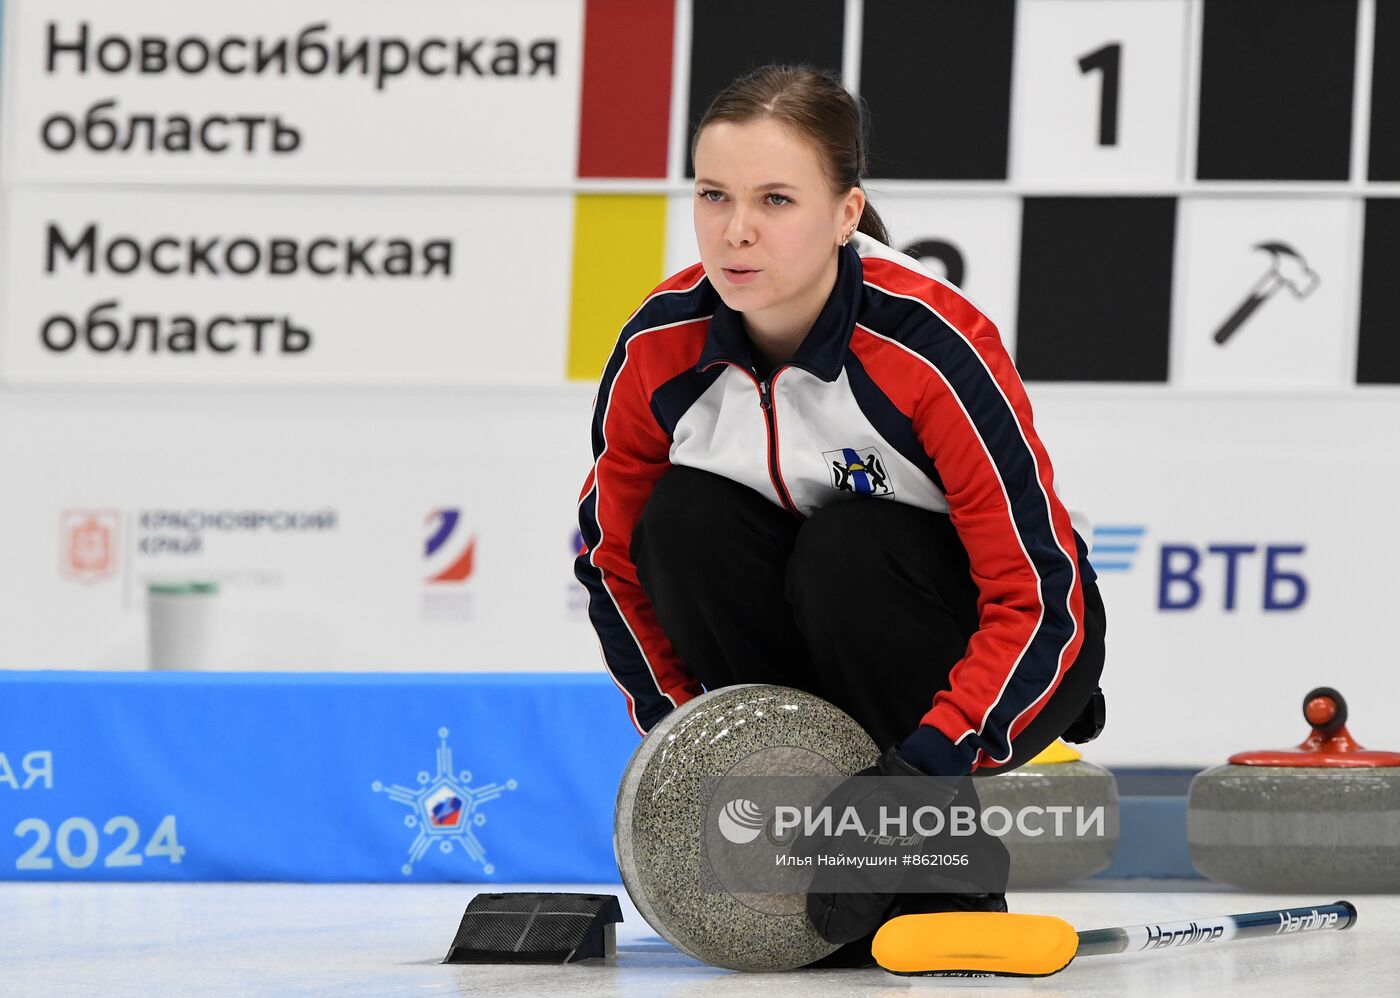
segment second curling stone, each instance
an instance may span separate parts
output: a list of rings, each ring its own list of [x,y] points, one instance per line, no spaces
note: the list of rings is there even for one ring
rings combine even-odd
[[[1119,835],[1119,801],[1115,779],[1108,770],[1084,761],[1080,752],[1058,739],[1024,766],[1005,774],[976,779],[975,784],[981,803],[984,827],[990,819],[994,833],[1003,823],[1009,825],[1002,838],[1011,856],[1009,889],[1023,889],[1056,886],[1086,877],[1105,869],[1113,859]],[[1005,818],[1000,811],[988,813],[991,807],[1005,808]]]
[[[1188,837],[1193,863],[1200,873],[1215,880],[1259,891],[1400,892],[1400,753],[1365,750],[1346,731],[1347,706],[1340,692],[1321,686],[1304,697],[1304,716],[1313,730],[1297,748],[1237,753],[1225,764],[1196,775],[1189,790]]]

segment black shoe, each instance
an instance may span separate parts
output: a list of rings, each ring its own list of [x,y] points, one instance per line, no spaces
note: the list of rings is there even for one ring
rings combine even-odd
[[[915,893],[898,895],[887,917],[892,918],[900,915],[965,911],[1005,912],[1009,911],[1004,891],[981,893]],[[871,949],[875,933],[843,945],[826,956],[806,965],[804,969],[841,969],[874,967],[879,965],[872,955]]]
[[[898,895],[890,917],[895,917],[899,915],[968,911],[1005,912],[1009,911],[1004,891],[980,893],[910,893]]]
[[[875,932],[866,936],[842,945],[830,954],[804,966],[804,969],[844,969],[874,967],[878,966],[871,952]]]

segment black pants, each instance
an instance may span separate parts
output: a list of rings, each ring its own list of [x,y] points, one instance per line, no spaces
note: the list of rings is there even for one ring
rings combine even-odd
[[[803,689],[836,705],[862,725],[882,751],[916,729],[977,629],[976,590],[965,551],[948,516],[889,501],[854,499],[825,506],[803,522],[743,485],[704,471],[674,466],[657,483],[630,542],[640,581],[666,634],[691,672],[708,690],[741,683],[767,683]],[[1016,739],[1011,760],[986,774],[1006,772],[1030,760],[1065,731],[1085,705],[1099,681],[1104,655],[1104,611],[1096,584],[1084,585],[1086,627],[1080,654],[1048,702]]]

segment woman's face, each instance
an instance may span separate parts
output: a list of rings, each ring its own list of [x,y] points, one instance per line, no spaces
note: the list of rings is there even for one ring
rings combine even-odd
[[[834,263],[835,249],[859,218],[864,202],[864,193],[855,188],[841,198],[832,194],[815,147],[789,128],[769,118],[740,123],[721,121],[708,125],[699,136],[694,157],[696,174],[695,230],[704,270],[726,305],[753,318],[782,314],[787,306],[799,309]]]

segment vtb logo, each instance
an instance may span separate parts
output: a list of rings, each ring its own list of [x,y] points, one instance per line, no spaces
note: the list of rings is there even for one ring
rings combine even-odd
[[[426,518],[427,533],[424,556],[429,568],[429,574],[425,581],[429,584],[451,584],[464,583],[473,572],[476,543],[476,537],[458,530],[461,523],[460,509],[454,508],[439,508],[431,511]]]
[[[1310,593],[1309,582],[1299,563],[1308,553],[1305,543],[1236,542],[1143,544],[1147,530],[1145,525],[1095,525],[1090,560],[1097,574],[1132,572],[1142,550],[1156,550],[1157,609],[1161,611],[1190,611],[1219,602],[1220,609],[1234,613],[1242,601],[1256,601],[1263,612],[1290,612],[1305,607]]]
[[[61,513],[61,542],[60,571],[66,577],[89,583],[112,577],[116,572],[120,513],[112,510],[68,510]]]
[[[1092,529],[1090,561],[1096,572],[1102,574],[1109,572],[1128,572],[1133,568],[1141,548],[1146,529],[1144,525],[1096,525]]]

